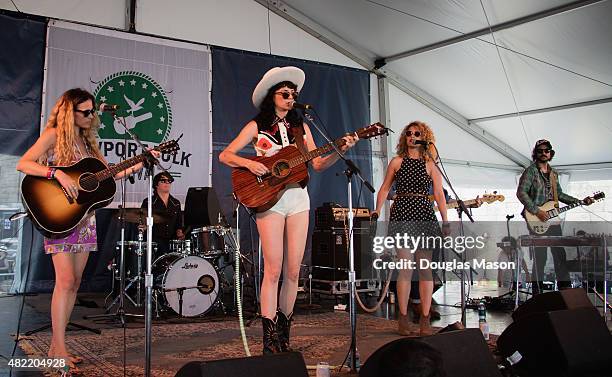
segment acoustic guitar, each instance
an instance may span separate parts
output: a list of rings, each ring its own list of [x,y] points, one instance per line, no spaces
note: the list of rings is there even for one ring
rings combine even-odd
[[[303,188],[308,183],[308,171],[307,162],[332,150],[334,144],[339,148],[346,143],[342,137],[333,142],[303,154],[294,146],[286,146],[273,156],[267,157],[260,156],[249,158],[265,165],[271,173],[261,176],[257,176],[245,168],[233,168],[232,173],[232,181],[234,193],[239,201],[256,212],[264,212],[273,206],[278,200],[278,193],[291,183],[299,183]],[[378,122],[367,127],[362,128],[353,133],[361,139],[366,139],[388,133],[388,129]]]
[[[549,216],[549,220],[543,223],[536,215],[524,210],[523,215],[526,221],[528,227],[533,233],[541,235],[547,232],[550,226],[559,223],[559,219],[555,219],[561,214],[569,210],[584,204],[584,199],[560,208],[557,208],[554,201],[549,201],[540,206],[539,209],[547,212]],[[605,197],[605,193],[601,192],[595,192],[591,198],[595,201],[603,200]]]
[[[26,175],[21,183],[21,189],[22,199],[31,219],[41,233],[50,238],[60,238],[67,235],[93,210],[104,207],[111,203],[116,191],[116,185],[113,177],[120,172],[143,161],[147,158],[147,154],[141,154],[108,168],[100,159],[88,157],[68,166],[53,166],[73,178],[79,186],[79,193],[76,200],[70,197],[58,181],[42,177]],[[177,141],[171,140],[153,148],[160,152],[169,153],[176,152],[179,148]]]

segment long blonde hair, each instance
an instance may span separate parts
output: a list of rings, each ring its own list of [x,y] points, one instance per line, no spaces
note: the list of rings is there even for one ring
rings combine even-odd
[[[398,143],[396,147],[396,152],[397,156],[404,157],[408,157],[408,144],[406,136],[406,133],[410,127],[417,128],[421,133],[421,140],[433,143],[435,142],[435,137],[433,132],[429,126],[425,123],[421,121],[413,121],[404,127],[399,139]],[[426,159],[424,160],[429,162],[430,158],[429,155],[425,153],[425,148],[419,148],[420,158]],[[437,159],[437,154],[435,148],[429,148],[429,152],[430,152],[434,159]]]
[[[91,100],[95,109],[95,99],[93,95],[84,89],[74,88],[67,91],[59,98],[51,111],[47,122],[46,127],[56,128],[57,139],[54,148],[54,163],[58,165],[65,165],[71,163],[75,157],[75,145],[77,137],[82,136],[88,150],[92,152],[93,156],[100,158],[102,157],[97,140],[97,133],[99,126],[99,118],[96,112],[94,112],[90,128],[86,129],[80,129],[80,136],[75,133],[74,123],[75,109],[81,103]]]

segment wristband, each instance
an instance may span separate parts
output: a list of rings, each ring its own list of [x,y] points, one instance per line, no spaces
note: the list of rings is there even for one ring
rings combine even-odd
[[[49,168],[46,175],[47,179],[53,179],[55,175],[57,169],[55,168]]]

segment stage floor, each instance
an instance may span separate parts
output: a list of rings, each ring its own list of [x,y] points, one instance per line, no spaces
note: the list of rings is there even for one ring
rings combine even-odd
[[[210,360],[246,356],[240,336],[237,316],[230,314],[212,313],[199,318],[178,318],[171,316],[163,320],[155,320],[153,325],[152,368],[154,376],[172,376],[185,363],[195,360]],[[128,320],[126,334],[118,322],[109,320],[95,321],[82,319],[84,315],[99,314],[103,312],[104,294],[94,294],[82,293],[77,297],[80,304],[76,306],[72,318],[74,322],[102,330],[102,336],[85,331],[70,331],[67,336],[69,347],[85,359],[81,367],[87,376],[123,376],[124,345],[127,375],[141,375],[144,362],[144,323],[142,319]],[[315,297],[313,302],[322,305],[318,310],[305,310],[304,305],[309,301],[306,294],[297,304],[294,326],[292,330],[292,346],[304,355],[307,365],[315,365],[319,361],[326,361],[331,365],[341,365],[350,344],[350,332],[348,312],[332,311],[335,300]],[[362,364],[376,349],[399,336],[395,334],[397,311],[393,305],[385,304],[374,314],[365,314],[359,309],[357,342]],[[11,335],[16,332],[18,314],[23,297],[0,297],[0,354],[7,357],[12,353],[13,345]],[[450,282],[435,293],[434,298],[439,305],[435,307],[441,314],[441,320],[433,322],[434,326],[442,328],[461,319],[459,283]],[[48,323],[50,295],[26,296],[20,332],[25,332]],[[16,352],[16,357],[23,357],[25,349],[28,355],[45,356],[51,333],[47,330],[33,335],[22,341]],[[512,322],[509,310],[488,310],[487,317],[491,333],[499,335]],[[256,320],[246,331],[249,346],[253,355],[261,354],[261,321]],[[499,295],[498,289],[490,283],[470,285],[470,297],[474,299]],[[478,312],[469,308],[466,312],[466,327],[478,327]],[[15,376],[38,376],[41,372],[19,371]],[[0,375],[6,371],[6,362],[3,360]],[[127,312],[140,312],[128,305]],[[418,335],[418,326],[414,324],[414,335]]]

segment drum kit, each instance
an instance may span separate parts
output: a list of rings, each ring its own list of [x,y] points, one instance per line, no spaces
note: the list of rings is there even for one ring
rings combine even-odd
[[[154,254],[152,268],[154,280],[153,295],[157,316],[162,312],[173,312],[181,317],[195,317],[205,315],[221,303],[222,285],[227,283],[221,271],[220,258],[230,253],[230,247],[225,242],[232,229],[228,227],[217,225],[193,228],[182,240],[170,240],[168,253],[159,255],[157,245],[153,242]],[[146,249],[146,244],[140,231],[137,241],[123,241],[124,251],[125,269],[123,278],[120,272],[120,259],[121,241],[117,241],[115,262],[111,266],[114,277],[112,282],[124,279],[124,296],[136,307],[142,307],[143,301]],[[141,209],[127,210],[124,218],[126,222],[142,224]],[[162,216],[154,216],[154,223],[161,223],[167,220]],[[119,299],[119,293],[114,300],[108,307],[112,307]]]

